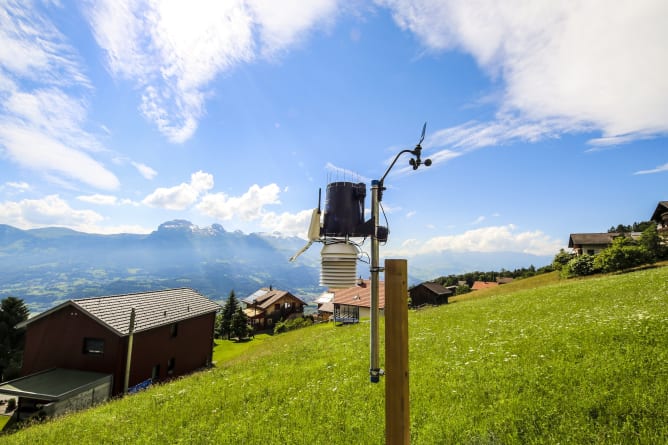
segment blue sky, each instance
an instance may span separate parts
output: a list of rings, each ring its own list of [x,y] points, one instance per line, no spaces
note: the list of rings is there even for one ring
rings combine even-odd
[[[401,158],[387,180],[383,203],[391,229],[387,255],[413,256],[441,252],[519,252],[551,256],[567,244],[569,233],[606,231],[610,226],[649,219],[658,201],[668,199],[668,26],[668,3],[663,0],[630,2],[474,1],[274,1],[270,0],[180,1],[97,0],[83,2],[3,0],[0,5],[0,222],[24,229],[56,225],[93,233],[149,233],[165,220],[186,219],[202,227],[218,222],[228,230],[305,235],[318,191],[332,181],[379,179],[399,149],[414,148],[425,120],[428,124],[423,153],[434,165],[410,171],[407,157]]]

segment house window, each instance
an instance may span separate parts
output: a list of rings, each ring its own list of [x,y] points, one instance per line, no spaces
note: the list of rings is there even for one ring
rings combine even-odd
[[[174,373],[175,363],[175,358],[171,358],[168,360],[167,367],[167,373],[168,375],[172,375]]]
[[[178,323],[173,323],[171,326],[170,331],[171,337],[176,337],[178,333]]]
[[[593,255],[595,254],[595,250],[593,249],[588,249],[587,252],[588,255]]]
[[[97,355],[102,355],[104,352],[104,340],[95,338],[84,338],[83,351],[84,354]]]
[[[280,311],[281,307],[281,305],[279,304],[275,304],[274,309],[275,307],[275,311]]]

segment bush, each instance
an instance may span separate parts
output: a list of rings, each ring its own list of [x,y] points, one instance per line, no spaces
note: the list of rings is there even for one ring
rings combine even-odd
[[[597,268],[595,266],[595,258],[591,255],[585,254],[576,257],[570,260],[562,269],[562,275],[568,277],[579,276],[583,276],[590,275],[597,272]]]
[[[303,316],[301,317],[295,318],[287,320],[282,320],[275,324],[274,330],[274,334],[278,334],[305,327],[311,326],[314,322],[312,317],[307,317]]]
[[[12,398],[7,401],[7,403],[6,412],[10,412],[15,410],[16,408],[16,399]]]
[[[602,251],[596,258],[594,263],[595,267],[604,272],[613,272],[623,270],[653,262],[653,256],[647,250],[640,246],[632,245],[617,245],[613,244],[613,246]]]
[[[561,270],[574,258],[574,254],[567,252],[562,248],[555,256],[551,265],[551,270]]]

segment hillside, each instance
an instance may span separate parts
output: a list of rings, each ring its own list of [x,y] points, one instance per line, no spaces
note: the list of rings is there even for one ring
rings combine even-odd
[[[668,297],[668,267],[661,267],[630,273],[579,280],[545,280],[532,288],[530,278],[517,291],[490,292],[445,306],[409,313],[412,444],[455,443],[495,444],[554,443],[629,443],[652,444],[668,442]],[[115,443],[309,444],[313,443],[376,444],[384,443],[384,387],[368,383],[368,322],[339,328],[328,324],[263,339],[262,343],[214,368],[90,410],[36,426],[2,438],[6,444]]]

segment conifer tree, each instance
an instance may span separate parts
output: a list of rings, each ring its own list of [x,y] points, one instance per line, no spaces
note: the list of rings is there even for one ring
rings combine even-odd
[[[240,308],[238,300],[236,298],[234,290],[231,290],[227,300],[223,307],[220,325],[220,330],[219,334],[221,338],[227,336],[228,340],[232,337],[232,320],[238,308]]]

